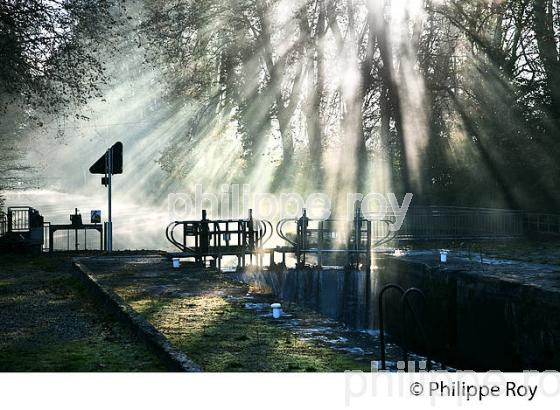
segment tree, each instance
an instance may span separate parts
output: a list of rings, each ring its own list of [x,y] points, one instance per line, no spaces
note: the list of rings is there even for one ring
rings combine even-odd
[[[173,161],[176,157],[187,158],[194,144],[204,144],[207,135],[219,125],[218,134],[233,129],[240,143],[244,177],[260,171],[270,138],[279,138],[280,163],[276,169],[274,189],[283,187],[277,180],[288,179],[287,169],[301,168],[299,179],[340,190],[362,190],[381,168],[387,168],[390,189],[415,192],[417,201],[435,204],[497,206],[554,209],[560,197],[553,191],[560,169],[555,159],[560,152],[558,137],[560,85],[560,0],[456,0],[403,2],[395,0],[299,0],[291,3],[262,0],[196,1],[152,2],[143,28],[151,50],[150,60],[156,59],[168,74],[171,99],[189,104],[195,102],[198,110],[185,132],[185,138],[175,141],[164,154],[166,168],[175,175],[187,160]],[[291,179],[283,186],[293,186]]]
[[[18,156],[13,156],[23,128],[40,128],[50,118],[60,115],[70,115],[71,109],[85,103],[91,98],[99,95],[101,86],[106,78],[99,53],[100,45],[108,40],[118,12],[118,2],[109,0],[5,0],[0,3],[0,108],[1,151],[2,173],[0,177],[0,188],[10,187],[13,181],[7,176],[17,165]]]
[[[111,14],[111,2],[107,0],[72,0],[68,1],[56,0],[8,0],[0,3],[0,53],[3,63],[0,68],[0,94],[4,108],[11,103],[20,104],[29,108],[54,113],[75,103],[81,104],[97,94],[104,78],[103,67],[97,54],[100,42],[106,39],[106,34],[115,22]]]

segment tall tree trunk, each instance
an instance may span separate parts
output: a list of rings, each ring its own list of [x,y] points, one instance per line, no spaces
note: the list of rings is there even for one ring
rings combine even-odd
[[[293,113],[286,110],[285,102],[282,93],[281,85],[282,81],[282,77],[285,71],[286,56],[279,57],[278,61],[274,62],[270,31],[268,25],[266,14],[268,10],[264,0],[258,0],[256,6],[257,14],[261,28],[260,41],[260,45],[262,49],[263,59],[269,75],[269,83],[266,91],[271,99],[272,104],[270,108],[271,114],[277,118],[282,142],[283,164],[290,164],[293,158],[294,149],[292,133],[289,128],[289,124]]]
[[[344,106],[344,113],[342,121],[345,147],[351,154],[350,160],[351,168],[344,170],[344,182],[349,188],[356,189],[358,193],[363,190],[365,183],[365,169],[367,166],[367,154],[363,128],[363,86],[364,82],[358,56],[360,47],[358,37],[356,31],[355,10],[352,0],[347,3],[348,26],[347,32],[348,41],[349,45],[344,52],[344,59],[347,65],[348,75],[355,78],[342,91]]]
[[[548,91],[549,91],[551,100],[550,107],[551,114],[557,125],[560,121],[560,61],[556,42],[554,26],[554,15],[553,0],[534,0],[534,26],[536,38],[539,50],[540,59],[543,65],[545,71]]]
[[[382,62],[381,74],[383,86],[387,91],[387,96],[391,111],[391,116],[395,123],[397,142],[396,147],[398,155],[400,176],[398,186],[405,192],[411,192],[411,185],[404,132],[403,117],[398,89],[398,85],[395,78],[394,59],[390,35],[388,33],[388,28],[391,23],[386,20],[384,11],[385,0],[373,0],[368,2],[369,12],[373,17],[373,26]]]
[[[324,59],[321,41],[322,41],[326,28],[326,14],[324,1],[320,1],[318,5],[319,9],[317,20],[317,25],[310,45],[310,49],[307,50],[307,60],[308,86],[313,83],[313,86],[308,89],[306,105],[306,119],[309,155],[312,169],[312,178],[321,185],[323,181],[322,165],[323,157],[323,119],[321,106],[324,90],[324,78],[323,67]],[[312,30],[307,30],[308,35]],[[307,21],[304,22],[307,28]]]

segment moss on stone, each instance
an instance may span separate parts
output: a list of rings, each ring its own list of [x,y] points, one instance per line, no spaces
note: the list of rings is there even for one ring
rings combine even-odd
[[[223,275],[214,271],[190,272],[184,276],[188,281],[182,283],[181,289],[193,293],[182,297],[177,295],[156,297],[142,291],[150,286],[146,283],[126,286],[122,283],[114,288],[137,312],[143,315],[175,345],[184,351],[206,371],[220,372],[225,371],[252,371],[275,372],[318,371],[325,372],[353,370],[370,370],[368,361],[358,361],[350,354],[340,351],[336,351],[307,340],[302,340],[267,317],[258,316],[254,311],[245,309],[245,299],[230,296],[234,294],[245,295],[249,289],[244,285],[230,281]],[[111,281],[115,284],[118,280],[114,277]],[[169,283],[175,282],[170,276]]]

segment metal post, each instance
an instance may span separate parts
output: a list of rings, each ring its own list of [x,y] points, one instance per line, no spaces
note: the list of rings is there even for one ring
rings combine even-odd
[[[318,225],[318,263],[319,267],[322,267],[323,263],[322,253],[324,237],[324,225],[323,221],[320,221]]]
[[[79,247],[78,236],[78,231],[77,227],[74,231],[75,237],[75,251],[77,252]],[[78,210],[79,209],[75,208],[75,214],[73,215],[78,215]],[[75,224],[77,220],[76,218],[73,223]],[[77,216],[75,217],[77,218]]]
[[[108,219],[106,236],[107,238],[107,252],[112,252],[112,176],[113,168],[112,148],[107,150],[107,156],[106,154],[107,161],[106,165],[108,188]]]
[[[246,234],[248,234],[249,242],[249,248],[248,248],[250,253],[249,256],[251,266],[253,262],[253,257],[255,250],[255,233],[254,226],[252,209],[249,209],[248,224],[247,226],[248,230],[247,232],[246,230]],[[257,260],[257,266],[258,264],[258,256],[255,255]]]
[[[49,227],[49,251],[52,253],[54,250],[54,243],[53,245],[54,238],[54,234],[53,230]]]
[[[367,258],[366,256],[367,264],[366,271],[370,271],[371,270],[372,260],[372,222],[368,220],[367,223],[367,243],[366,247],[367,251]]]
[[[356,254],[356,260],[355,258],[356,266],[356,270],[359,270],[360,257],[361,245],[362,222],[361,217],[361,205],[360,201],[355,201],[354,230],[354,239]]]

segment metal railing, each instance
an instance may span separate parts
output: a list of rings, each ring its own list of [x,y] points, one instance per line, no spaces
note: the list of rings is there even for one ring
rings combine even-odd
[[[515,238],[521,237],[526,234],[525,212],[521,211],[499,209],[431,206],[416,206],[409,209],[399,230],[393,234],[395,239],[404,240],[452,240]],[[387,236],[389,227],[385,222],[374,221],[374,237],[380,238]],[[394,215],[388,215],[387,219],[393,222],[397,219]]]
[[[406,290],[399,285],[390,283],[384,286],[381,290],[378,297],[379,326],[380,342],[380,354],[381,370],[386,370],[386,351],[385,328],[384,305],[384,295],[390,290],[397,291],[400,297],[401,323],[400,321],[401,335],[400,345],[402,345],[403,361],[408,368],[408,362],[409,352],[407,348],[411,328],[407,324],[407,312],[409,312],[422,342],[424,351],[427,356],[427,360],[428,370],[431,370],[431,346],[426,328],[417,314],[416,310],[410,302],[410,296],[416,293],[425,311],[426,307],[426,297],[423,291],[417,288],[410,288]]]
[[[354,219],[349,221],[337,219],[319,220],[314,220],[308,217],[304,208],[302,217],[296,220],[292,219],[284,219],[279,221],[276,227],[276,233],[293,247],[298,265],[305,265],[307,254],[316,255],[318,265],[322,267],[325,257],[345,256],[345,265],[354,265],[358,268],[362,264],[369,268],[370,262],[370,251],[373,246],[378,246],[385,238],[378,240],[372,240],[372,222],[365,219],[361,216],[359,209],[355,211]],[[292,228],[292,234],[287,230]]]
[[[8,232],[28,232],[30,229],[30,207],[9,207],[8,210]]]
[[[527,213],[525,222],[526,224],[526,229],[529,234],[546,235],[552,235],[556,236],[560,235],[560,215],[548,214],[543,214]]]
[[[205,261],[208,256],[219,263],[223,256],[237,256],[243,266],[246,254],[252,256],[262,252],[264,246],[273,234],[272,226],[269,221],[253,219],[251,209],[248,219],[209,220],[206,213],[203,209],[201,220],[175,221],[170,223],[166,230],[166,237],[169,242],[182,252],[177,256],[186,257],[193,257],[200,262]]]
[[[48,252],[85,251],[96,251],[103,250],[103,231],[100,224],[96,229],[89,227],[87,230],[84,226],[80,227],[69,227],[57,225],[45,224],[45,240],[43,244],[43,251]]]
[[[345,265],[365,266],[366,270],[370,263],[371,250],[394,240],[412,241],[417,240],[427,241],[442,240],[484,240],[521,238],[527,234],[527,213],[522,211],[482,208],[419,206],[409,208],[400,227],[395,225],[398,220],[397,215],[391,213],[382,215],[364,212],[360,209],[361,205],[358,201],[355,205],[354,217],[350,220],[331,219],[327,220],[314,220],[308,217],[304,208],[299,219],[281,219],[276,226],[276,234],[288,244],[284,247],[277,247],[275,252],[281,252],[285,264],[285,253],[295,253],[298,265],[305,265],[307,254],[315,255],[319,267],[323,264],[324,257],[329,255],[329,261],[339,263],[344,262],[333,255],[346,255]],[[535,224],[540,231],[555,232],[560,228],[560,218],[556,219],[549,218],[545,221],[542,216]]]
[[[6,234],[7,230],[7,216],[5,213],[0,211],[0,237],[4,236]]]
[[[43,218],[37,210],[31,207],[25,206],[16,206],[14,207],[8,207],[7,212],[0,215],[0,237],[2,237],[2,248],[11,250],[15,249],[33,252],[41,252],[44,239],[43,222]]]

